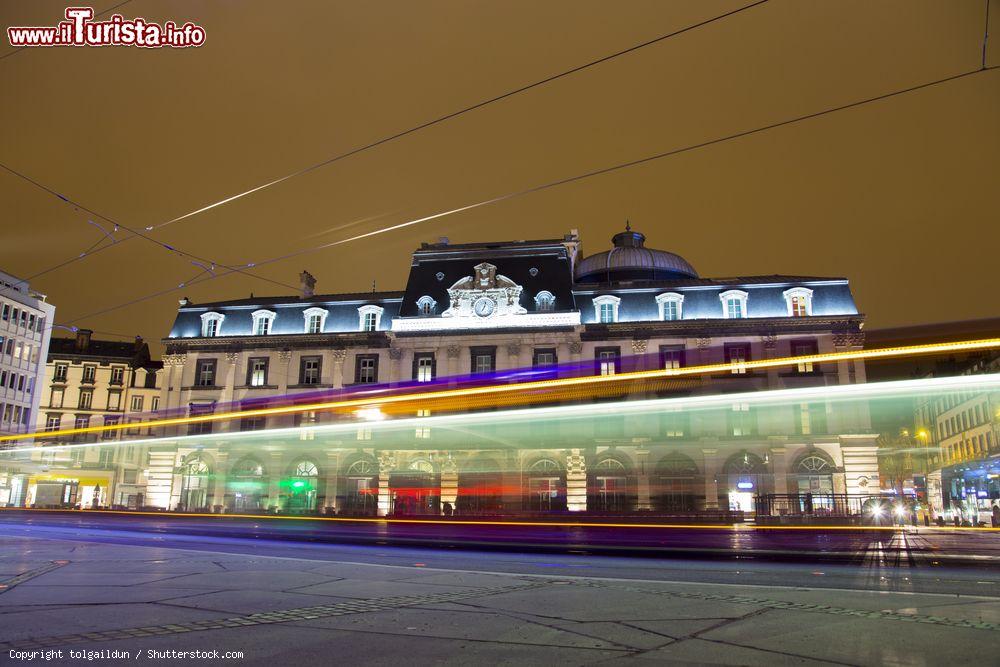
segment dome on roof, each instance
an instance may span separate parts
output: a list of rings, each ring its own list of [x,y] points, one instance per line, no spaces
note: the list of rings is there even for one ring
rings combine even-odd
[[[680,278],[698,278],[697,272],[684,258],[669,252],[644,247],[645,237],[642,233],[633,231],[627,224],[626,231],[613,235],[612,242],[614,247],[610,250],[591,255],[577,263],[575,271],[576,282],[613,282],[619,280],[646,280]]]

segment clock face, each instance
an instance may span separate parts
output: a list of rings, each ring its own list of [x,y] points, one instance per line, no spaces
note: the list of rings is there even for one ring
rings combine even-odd
[[[494,312],[496,305],[493,299],[486,297],[482,297],[475,301],[473,307],[475,314],[481,317],[486,317],[490,315]]]

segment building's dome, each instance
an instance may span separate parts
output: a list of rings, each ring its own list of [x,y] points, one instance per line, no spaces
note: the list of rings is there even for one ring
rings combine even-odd
[[[575,277],[577,282],[612,282],[622,280],[657,280],[677,278],[698,278],[697,272],[685,259],[673,253],[644,247],[645,237],[642,233],[632,231],[628,225],[625,231],[614,235],[612,242],[614,247],[610,250],[588,256],[576,264]]]

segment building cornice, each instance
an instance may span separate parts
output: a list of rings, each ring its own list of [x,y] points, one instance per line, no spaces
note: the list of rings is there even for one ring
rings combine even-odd
[[[166,354],[178,354],[190,351],[207,352],[240,352],[246,350],[266,350],[334,348],[389,348],[388,332],[378,331],[376,332],[361,332],[252,336],[232,336],[180,338],[166,338],[162,340],[167,349]]]

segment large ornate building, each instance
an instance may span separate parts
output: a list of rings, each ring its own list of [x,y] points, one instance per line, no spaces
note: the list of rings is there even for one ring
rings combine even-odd
[[[316,295],[314,277],[303,271],[301,295],[197,304],[183,299],[166,345],[163,409],[197,415],[264,397],[362,385],[394,383],[550,365],[590,365],[597,375],[632,369],[730,362],[734,369],[707,391],[727,392],[865,382],[864,363],[847,361],[748,373],[739,361],[861,348],[862,321],[845,278],[775,275],[703,279],[682,256],[646,247],[644,235],[627,228],[613,237],[611,248],[585,257],[576,230],[560,239],[469,244],[425,243],[413,253],[409,278],[403,291]],[[146,502],[155,506],[186,509],[436,513],[442,511],[609,510],[710,511],[729,508],[751,510],[753,493],[866,493],[878,490],[874,437],[863,411],[834,415],[827,404],[808,403],[758,423],[753,411],[738,402],[716,419],[667,421],[656,437],[633,437],[629,425],[556,447],[543,437],[493,451],[478,444],[465,450],[438,449],[428,429],[416,429],[410,442],[383,446],[362,428],[352,438],[318,436],[293,448],[241,437],[241,431],[319,423],[325,415],[249,419],[178,427],[175,436],[227,429],[233,437],[159,444],[150,450]],[[485,476],[495,482],[488,501],[475,498]]]

